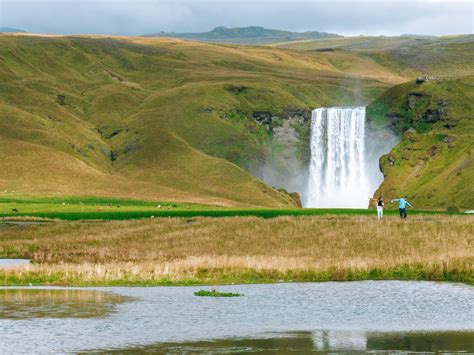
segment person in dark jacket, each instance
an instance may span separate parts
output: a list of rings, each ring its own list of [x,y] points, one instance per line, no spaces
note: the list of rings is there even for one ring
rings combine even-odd
[[[379,199],[370,198],[371,201],[375,201],[376,205],[377,213],[377,217],[379,221],[381,221],[383,217],[383,211],[385,206],[382,195],[381,195],[377,198]]]

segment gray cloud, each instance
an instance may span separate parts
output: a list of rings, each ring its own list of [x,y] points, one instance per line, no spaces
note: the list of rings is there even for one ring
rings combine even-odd
[[[220,25],[231,27],[253,25],[290,30],[316,30],[339,33],[345,35],[371,34],[393,35],[407,33],[430,34],[438,35],[474,32],[473,21],[474,13],[472,0],[437,1],[433,0],[362,0],[358,1],[342,0],[193,0],[118,0],[0,0],[0,25],[19,28],[38,33],[58,33],[66,34],[89,33],[132,35],[163,31],[170,32],[197,32],[206,31]]]

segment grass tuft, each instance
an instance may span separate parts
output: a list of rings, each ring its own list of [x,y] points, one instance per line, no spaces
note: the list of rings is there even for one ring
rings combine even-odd
[[[202,289],[193,293],[195,296],[208,297],[240,297],[244,295],[239,293],[225,292],[220,292],[214,289],[212,290],[204,290]]]

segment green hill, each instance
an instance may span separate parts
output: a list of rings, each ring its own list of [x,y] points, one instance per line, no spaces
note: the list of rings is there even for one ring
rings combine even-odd
[[[95,195],[180,201],[225,205],[283,206],[294,205],[295,201],[283,192],[275,190],[249,174],[264,165],[271,149],[283,149],[272,140],[274,129],[283,125],[284,118],[297,116],[296,127],[288,127],[300,133],[299,155],[304,158],[309,124],[306,112],[316,106],[329,105],[366,104],[391,86],[406,79],[370,60],[347,54],[345,58],[355,66],[347,69],[334,66],[328,56],[272,48],[224,46],[168,39],[73,36],[0,36],[1,64],[0,75],[0,191],[31,194]],[[291,170],[284,159],[281,163],[283,173]]]
[[[208,32],[196,33],[167,33],[163,32],[154,34],[145,35],[145,36],[164,37],[179,38],[199,41],[219,43],[250,44],[256,45],[259,44],[267,44],[285,41],[306,40],[326,38],[333,38],[342,37],[336,34],[316,31],[299,32],[295,32],[262,28],[264,27],[254,26],[231,28],[220,26]]]
[[[421,149],[431,149],[436,137],[441,143],[431,162],[448,156],[455,166],[467,166],[459,176],[460,186],[465,184],[472,171],[466,150],[472,136],[464,121],[472,108],[465,101],[471,97],[471,79],[443,80],[439,87],[430,82],[415,86],[416,90],[434,87],[429,104],[424,95],[413,113],[406,113],[406,96],[413,83],[403,84],[424,72],[461,77],[472,74],[472,36],[415,39],[402,37],[412,43],[394,46],[389,50],[380,44],[373,44],[375,49],[348,49],[296,50],[283,48],[211,44],[166,38],[139,37],[0,35],[0,190],[26,195],[86,195],[188,202],[232,206],[295,206],[295,199],[283,191],[273,188],[254,176],[259,176],[279,187],[284,179],[299,183],[298,177],[309,157],[310,110],[315,107],[342,105],[366,105],[381,96],[369,109],[373,128],[387,126],[409,135],[411,126],[417,131],[412,139],[428,139]],[[430,182],[401,187],[397,168],[386,168],[383,190],[395,194],[406,192],[416,196],[420,207],[436,207],[454,204],[468,208],[471,201],[457,194],[427,199],[428,195],[442,196],[428,189]],[[447,110],[459,123],[446,133],[441,121],[429,124],[418,118],[445,96],[449,104]],[[429,168],[413,181],[434,176]],[[325,42],[350,43],[347,38],[319,40]],[[445,156],[442,144],[459,147],[449,149]],[[394,151],[403,149],[407,137]],[[441,176],[432,185],[442,186]],[[446,161],[436,169],[444,169]]]
[[[474,75],[474,61],[472,53],[474,53],[474,35],[458,35],[456,36],[432,37],[423,36],[413,37],[409,36],[391,37],[380,36],[376,37],[352,37],[299,41],[275,44],[274,46],[312,52],[347,52],[356,53],[360,56],[371,59],[379,64],[392,70],[406,77],[415,78],[419,73],[423,73],[445,77],[454,77],[470,75]]]
[[[381,166],[385,179],[376,194],[382,193],[389,198],[408,195],[417,207],[436,209],[468,209],[474,206],[474,90],[474,76],[461,78],[430,80],[423,82],[411,82],[397,86],[389,90],[367,108],[368,118],[380,125],[383,122],[393,129],[403,133],[402,140],[389,154],[381,158]]]

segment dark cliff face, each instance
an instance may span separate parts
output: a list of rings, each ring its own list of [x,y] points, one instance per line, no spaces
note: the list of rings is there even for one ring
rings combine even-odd
[[[266,129],[270,136],[270,144],[278,144],[281,148],[281,156],[288,160],[295,160],[301,164],[305,164],[309,161],[310,155],[309,149],[310,143],[311,109],[288,107],[279,112],[261,111],[256,111],[250,114],[250,118]]]
[[[442,120],[445,122],[453,121],[448,118],[448,108],[449,104],[446,99],[438,99],[429,94],[414,91],[407,93],[406,98],[405,107],[401,108],[404,110],[404,117],[405,124],[404,129],[408,124],[419,133],[423,133],[428,131],[432,128],[431,124],[435,123]]]
[[[248,116],[267,131],[269,137],[266,146],[266,152],[264,159],[260,160],[258,164],[250,168],[251,172],[265,181],[270,185],[285,189],[291,193],[295,193],[292,198],[301,206],[301,196],[305,194],[307,173],[310,156],[310,140],[311,110],[305,108],[287,107],[279,112],[263,111],[255,111]]]
[[[419,84],[414,85],[411,83],[407,85],[402,85],[406,90],[401,93],[397,92],[396,87],[393,91],[389,90],[387,94],[378,99],[368,107],[367,112],[369,123],[379,127],[389,128],[399,135],[410,129],[414,129],[419,133],[424,133],[430,131],[435,123],[442,122],[448,129],[456,126],[458,120],[455,116],[451,115],[449,110],[450,102],[446,97],[440,96],[424,90],[427,84]],[[430,85],[437,85],[434,81]]]

